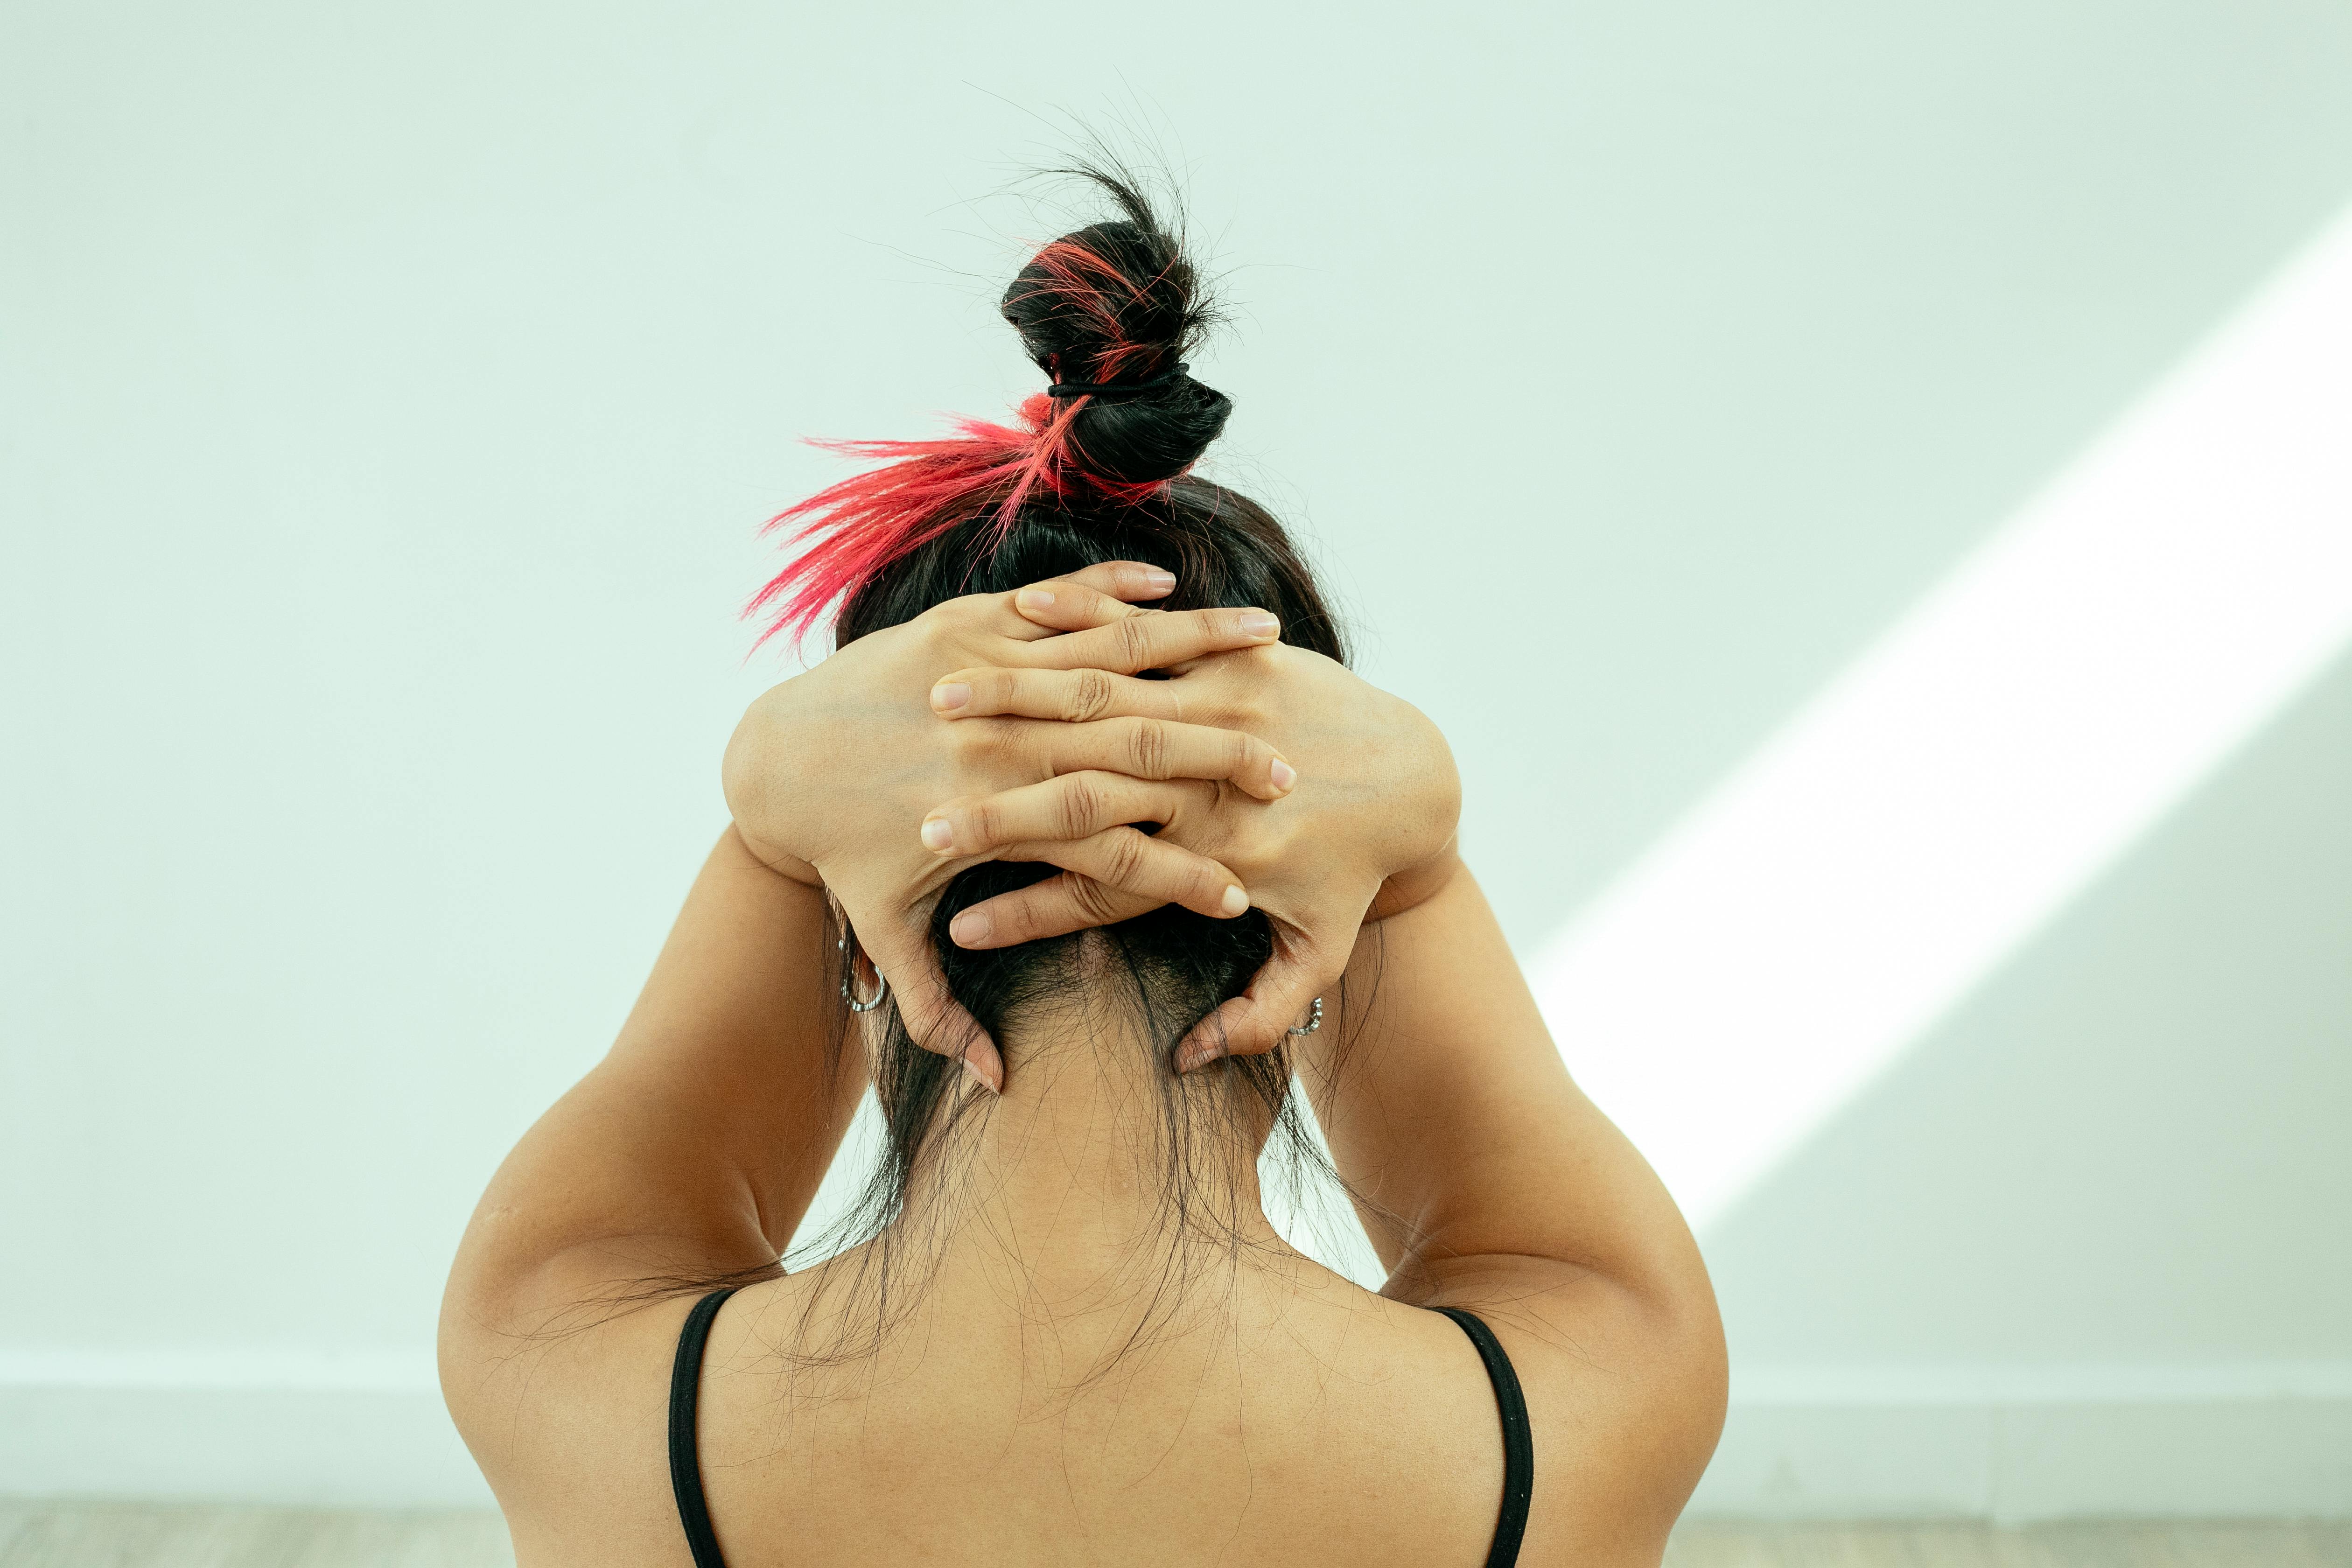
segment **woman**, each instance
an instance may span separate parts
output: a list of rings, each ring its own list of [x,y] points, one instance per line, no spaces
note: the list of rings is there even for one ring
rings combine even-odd
[[[835,608],[835,654],[757,701],[730,743],[724,774],[732,815],[611,1055],[531,1130],[500,1169],[466,1235],[446,1299],[440,1351],[449,1405],[503,1505],[522,1565],[827,1563],[1654,1563],[1720,1427],[1724,1352],[1709,1285],[1686,1226],[1640,1157],[1570,1082],[1492,916],[1452,847],[1458,787],[1444,742],[1418,712],[1353,677],[1318,587],[1271,516],[1189,472],[1230,407],[1182,363],[1209,315],[1180,247],[1130,185],[1104,180],[1121,215],[1046,246],[1008,289],[1003,310],[1051,384],[1013,429],[969,423],[956,440],[859,448],[893,461],[793,509],[810,546],[761,598],[794,635]],[[1297,1071],[1389,1280],[1370,1293],[1293,1251],[1263,1216],[1259,1154],[1304,1147],[1288,1089]],[[890,1131],[860,1243],[808,1269],[779,1265],[869,1082]]]

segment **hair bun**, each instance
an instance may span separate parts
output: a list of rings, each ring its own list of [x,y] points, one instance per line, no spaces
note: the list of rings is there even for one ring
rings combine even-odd
[[[1097,170],[1078,171],[1103,187],[1126,216],[1068,233],[1041,249],[1007,289],[1000,307],[1034,362],[1052,379],[1055,400],[1071,408],[1066,449],[1074,470],[1108,486],[1153,485],[1189,469],[1222,431],[1233,407],[1229,398],[1189,376],[1184,360],[1216,316],[1179,238],[1159,221],[1150,204],[1132,183]]]
[[[789,529],[798,552],[754,597],[750,611],[774,610],[768,633],[799,636],[910,554],[984,518],[975,546],[992,560],[1023,534],[1022,523],[1073,510],[1126,515],[1137,522],[1168,510],[1177,480],[1223,429],[1231,400],[1190,377],[1185,356],[1217,318],[1176,235],[1159,220],[1132,181],[1097,168],[1069,169],[1103,187],[1126,216],[1070,233],[1041,249],[1007,289],[1000,308],[1054,387],[1022,403],[1018,427],[964,418],[947,439],[825,442],[832,449],[884,463],[837,481],[770,519],[770,529]]]

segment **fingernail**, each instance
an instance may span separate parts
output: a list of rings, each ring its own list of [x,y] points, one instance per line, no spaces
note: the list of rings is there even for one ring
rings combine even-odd
[[[1297,776],[1296,770],[1285,761],[1276,758],[1271,765],[1271,782],[1278,791],[1287,792],[1295,785]]]
[[[1139,574],[1144,586],[1164,592],[1172,590],[1176,583],[1176,578],[1172,573],[1159,568],[1148,568]]]
[[[1221,908],[1227,917],[1236,917],[1247,910],[1250,900],[1244,890],[1237,886],[1230,886],[1225,889],[1221,901]]]
[[[1039,611],[1050,609],[1055,603],[1055,596],[1052,592],[1042,589],[1032,588],[1020,591],[1016,595],[1016,605],[1024,611]]]
[[[994,1090],[971,1058],[967,1056],[962,1060],[963,1070],[971,1080],[982,1089],[993,1093]]]
[[[993,934],[993,919],[982,910],[974,909],[961,912],[952,919],[950,925],[950,936],[959,946],[971,946],[987,940]]]
[[[930,704],[936,711],[944,713],[962,709],[971,702],[973,689],[968,684],[960,682],[944,682],[935,686],[930,692]]]
[[[1279,619],[1269,612],[1255,611],[1239,617],[1239,627],[1246,635],[1257,637],[1271,637],[1279,631]]]
[[[1220,1052],[1213,1044],[1202,1043],[1188,1047],[1178,1060],[1177,1069],[1180,1074],[1194,1071],[1218,1058]]]
[[[930,817],[923,823],[920,832],[921,840],[927,847],[936,852],[944,852],[953,848],[954,834],[951,823],[944,817]]]

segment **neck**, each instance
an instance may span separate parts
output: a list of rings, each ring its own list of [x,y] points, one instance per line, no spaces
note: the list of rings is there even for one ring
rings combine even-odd
[[[1287,1247],[1265,1217],[1255,1163],[1272,1127],[1272,1115],[1230,1065],[1177,1078],[1132,1016],[1091,995],[1007,1029],[1001,1043],[1006,1065],[1005,1091],[941,1139],[934,1174],[909,1191],[909,1213],[929,1208],[954,1238],[952,1245],[1010,1254],[1032,1274],[1076,1285],[1157,1266],[1178,1243]]]

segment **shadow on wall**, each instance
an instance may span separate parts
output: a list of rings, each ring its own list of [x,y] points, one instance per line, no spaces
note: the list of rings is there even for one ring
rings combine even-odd
[[[1706,1236],[1737,1368],[1732,1426],[1701,1501],[1721,1511],[1801,1512],[1831,1492],[1878,1508],[2021,1515],[2098,1502],[2120,1511],[2352,1511],[2352,656],[2341,656],[2291,709],[1723,1218]]]

